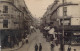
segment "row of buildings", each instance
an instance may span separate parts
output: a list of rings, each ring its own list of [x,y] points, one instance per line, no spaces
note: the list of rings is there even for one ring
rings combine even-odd
[[[55,22],[53,21],[60,19],[58,18],[63,18],[63,5],[62,1],[58,0],[55,0],[52,5],[50,5],[47,9],[47,10],[43,16],[44,17],[40,19],[42,19],[42,24],[43,22],[46,23]],[[80,5],[78,5],[78,3],[71,2],[67,1],[69,2],[66,1],[64,5],[64,14],[65,18],[68,17],[80,17],[79,10],[80,12]],[[48,21],[45,21],[46,20]]]
[[[57,30],[55,31],[62,33],[63,31],[63,22],[64,24],[64,32],[65,34],[69,34],[69,36],[72,34],[74,34],[78,36],[73,36],[74,39],[73,39],[77,44],[76,40],[78,40],[79,41],[80,37],[80,33],[79,35],[80,31],[79,32],[80,28],[80,12],[79,14],[80,10],[80,3],[71,1],[71,0],[70,1],[68,0],[64,1],[64,5],[62,0],[55,0],[47,9],[47,10],[41,19],[41,24],[45,26],[48,24],[54,24],[52,25],[57,27]],[[63,21],[64,19],[64,23]],[[80,43],[80,42],[79,42],[79,43]]]
[[[5,37],[9,35],[12,36],[22,36],[20,35],[24,34],[25,31],[29,32],[30,25],[34,25],[34,21],[33,20],[34,18],[32,16],[25,3],[24,0],[0,0],[0,31],[1,37],[1,41],[4,41]]]

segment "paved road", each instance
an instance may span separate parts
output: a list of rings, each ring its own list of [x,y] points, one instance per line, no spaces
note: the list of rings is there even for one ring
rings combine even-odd
[[[38,31],[32,34],[31,35],[29,39],[29,44],[26,44],[20,49],[16,51],[36,51],[34,50],[35,48],[34,47],[37,42],[38,46],[40,42],[42,45],[42,51],[50,51],[50,46],[49,42],[45,42],[47,41],[43,38],[42,33],[41,34],[39,30],[36,30]]]
[[[14,51],[35,51],[35,47],[34,49],[35,44],[38,44],[38,46],[40,42],[42,45],[42,51],[51,51],[50,48],[50,43],[45,41],[47,40],[44,38],[43,37],[42,32],[41,34],[39,30],[35,31],[37,32],[31,34],[29,37],[29,43],[24,45],[23,47],[17,50]],[[80,51],[80,46],[72,46],[71,49],[71,51],[74,51],[74,49],[78,49],[75,51]],[[59,45],[54,47],[54,51],[60,51],[59,47],[60,49],[60,45]],[[67,47],[65,47],[65,51],[67,51],[68,47],[68,45],[64,45]],[[4,51],[9,51],[7,50],[6,50]]]
[[[41,34],[39,30],[36,31],[38,32],[31,34],[31,35],[29,39],[29,44],[26,44],[20,49],[16,51],[35,51],[34,48],[34,47],[37,42],[38,46],[40,42],[41,43],[43,48],[42,51],[51,51],[50,48],[50,43],[48,42],[46,42],[45,38],[43,38],[42,32]],[[74,51],[74,49],[78,49],[75,51],[80,51],[80,46],[71,46],[71,51]],[[54,47],[54,51],[60,51],[59,47],[60,49],[60,45],[59,45]],[[68,45],[65,45],[65,51],[67,51],[68,47]]]

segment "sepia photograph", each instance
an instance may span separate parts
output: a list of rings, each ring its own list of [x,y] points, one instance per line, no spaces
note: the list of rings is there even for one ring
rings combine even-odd
[[[80,0],[0,0],[0,51],[80,51]]]

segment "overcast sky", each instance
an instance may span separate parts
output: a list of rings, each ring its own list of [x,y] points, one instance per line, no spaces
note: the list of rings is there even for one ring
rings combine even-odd
[[[43,17],[42,16],[46,10],[48,6],[49,5],[53,3],[53,0],[25,0],[26,3],[28,8],[31,12],[33,16],[35,16],[39,18],[39,17]]]
[[[53,0],[25,0],[25,2],[28,8],[34,17],[35,16],[37,18],[42,17],[46,10],[49,4],[50,5],[55,1]],[[68,1],[71,2],[78,2],[79,1],[80,3],[80,0],[66,0],[68,3]],[[61,1],[63,0],[58,0]]]

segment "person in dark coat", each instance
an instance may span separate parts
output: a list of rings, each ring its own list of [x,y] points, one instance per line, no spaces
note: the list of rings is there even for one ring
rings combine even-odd
[[[55,50],[54,49],[54,45],[52,43],[51,45],[51,51]]]
[[[35,47],[35,51],[38,51],[38,45],[36,43]]]
[[[42,47],[41,42],[39,46],[39,51],[42,51]]]
[[[71,51],[71,47],[70,44],[67,51]]]

